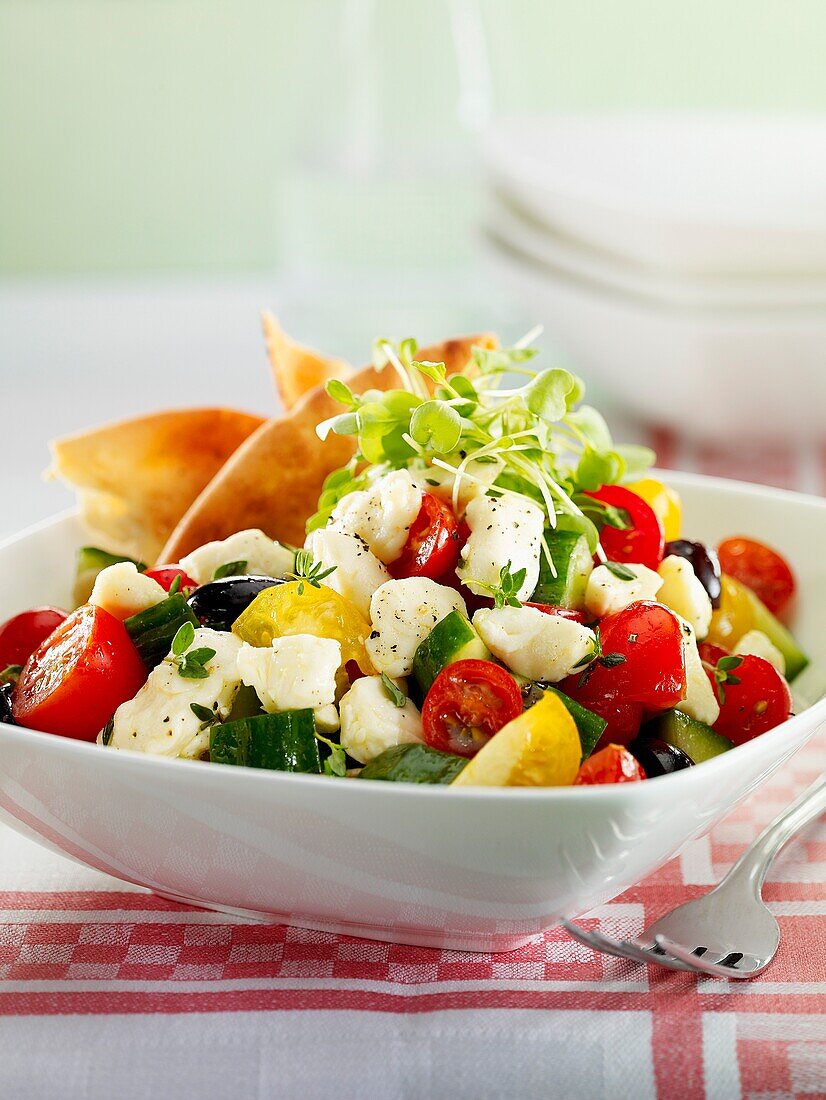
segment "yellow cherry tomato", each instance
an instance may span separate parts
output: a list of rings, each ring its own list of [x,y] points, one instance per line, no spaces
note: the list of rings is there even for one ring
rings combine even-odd
[[[252,602],[233,624],[233,631],[238,637],[252,645],[262,647],[270,646],[274,638],[304,634],[336,640],[341,643],[343,663],[356,660],[362,672],[369,675],[375,672],[364,645],[371,632],[370,624],[351,602],[327,586],[295,581],[265,589]]]
[[[453,781],[453,786],[567,786],[573,783],[581,763],[581,744],[576,725],[565,706],[555,695],[548,693],[538,703],[498,731],[469,762]]]
[[[680,537],[682,511],[681,500],[675,490],[658,480],[651,478],[646,478],[632,483],[628,483],[625,487],[639,496],[649,505],[658,517],[663,526],[666,541],[672,541]]]
[[[720,606],[713,613],[709,631],[705,640],[731,650],[746,633],[755,628],[755,617],[756,605],[754,596],[743,584],[724,574],[721,580],[721,593]]]

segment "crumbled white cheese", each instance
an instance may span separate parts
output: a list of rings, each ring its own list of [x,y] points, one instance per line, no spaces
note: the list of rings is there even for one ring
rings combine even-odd
[[[601,565],[594,569],[588,579],[585,595],[585,609],[597,619],[622,610],[631,604],[640,600],[654,600],[661,587],[662,579],[656,572],[641,564],[633,563],[622,563],[622,570],[628,570],[634,574],[634,579],[623,579],[615,575],[607,565]]]
[[[769,662],[781,675],[785,675],[786,667],[785,657],[764,632],[757,630],[751,630],[744,634],[737,643],[734,649],[734,654],[743,656],[748,655],[754,655],[762,658]],[[735,676],[737,670],[732,670]]]
[[[341,664],[341,646],[338,641],[304,634],[274,638],[270,647],[256,647],[243,643],[238,656],[238,670],[242,682],[255,690],[264,709],[269,713],[295,709],[326,707],[334,702],[336,691],[336,675]]]
[[[533,680],[559,682],[574,671],[596,649],[596,640],[594,632],[581,624],[560,616],[550,615],[531,607],[516,608],[507,606],[500,609],[481,609],[474,614],[473,623],[489,650],[515,673]]]
[[[488,461],[468,460],[459,481],[459,487],[457,495],[458,511],[461,516],[471,500],[486,493],[502,470],[504,465],[499,458]],[[422,469],[412,469],[411,474],[423,491],[430,493],[449,505],[453,506],[456,473],[437,466],[429,466]],[[456,458],[457,467],[460,460]]]
[[[384,564],[392,563],[400,556],[410,528],[421,510],[422,492],[407,470],[397,470],[382,477],[368,489],[355,491],[342,498],[333,512],[330,525],[335,530],[360,537],[376,557]]]
[[[711,623],[712,609],[711,599],[695,573],[689,561],[677,555],[670,555],[664,559],[659,568],[659,574],[662,579],[662,585],[657,594],[657,600],[690,622],[698,639],[703,639],[707,634]]]
[[[485,586],[498,587],[502,567],[510,563],[509,571],[512,575],[525,568],[525,578],[515,594],[518,600],[529,600],[536,587],[539,575],[541,547],[545,518],[544,510],[536,503],[515,493],[507,492],[497,497],[477,496],[468,505],[465,518],[471,533],[461,551],[461,558],[457,573],[464,584],[475,594],[486,594]]]
[[[714,690],[702,664],[693,627],[688,621],[677,614],[681,627],[686,678],[686,693],[682,702],[678,705],[678,709],[691,717],[708,725],[713,726],[719,716],[720,708]]]
[[[154,606],[166,598],[167,593],[157,581],[140,573],[133,562],[120,562],[107,567],[98,574],[93,587],[89,602],[107,611],[117,618],[123,620]]]
[[[115,713],[110,746],[119,749],[129,749],[168,757],[199,758],[208,750],[210,733],[203,720],[190,709],[193,703],[205,708],[223,720],[228,716],[240,685],[237,658],[242,642],[230,633],[199,627],[190,649],[209,648],[215,650],[215,656],[206,662],[207,677],[203,679],[184,678],[170,656],[153,670],[135,698],[122,704]]]
[[[180,567],[200,585],[210,582],[219,567],[238,561],[246,562],[245,573],[252,575],[266,576],[280,579],[294,569],[294,552],[268,537],[262,530],[248,529],[234,534],[225,540],[208,543],[180,559]]]
[[[361,538],[328,527],[314,531],[308,538],[306,544],[315,562],[319,562],[326,568],[335,567],[333,572],[324,578],[324,584],[348,599],[366,618],[369,614],[370,601],[373,594],[382,584],[391,579],[390,574],[382,563],[370,550]]]
[[[338,710],[334,704],[328,704],[324,706],[314,708],[314,721],[316,730],[322,734],[328,734],[336,732],[340,727],[340,720]]]
[[[359,678],[341,700],[340,709],[341,727],[340,742],[348,754],[361,763],[366,764],[391,746],[423,741],[421,715],[411,700],[407,699],[403,707],[397,707],[389,695],[379,676]]]
[[[371,600],[370,613],[373,631],[366,643],[367,652],[376,670],[392,677],[409,675],[416,649],[437,623],[455,609],[466,615],[466,606],[461,596],[453,589],[426,578],[408,578],[388,581],[375,592]]]

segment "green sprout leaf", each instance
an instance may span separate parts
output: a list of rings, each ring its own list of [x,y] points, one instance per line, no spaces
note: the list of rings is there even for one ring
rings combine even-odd
[[[311,587],[319,588],[322,581],[336,570],[337,566],[327,568],[320,562],[314,561],[311,551],[304,549],[298,549],[295,558],[294,571],[285,574],[299,582],[297,591],[299,595],[303,595],[305,580]]]
[[[619,579],[628,582],[633,581],[637,579],[637,575],[627,566],[622,563],[608,561],[604,563],[610,573]]]
[[[727,655],[720,658],[714,667],[704,661],[704,667],[712,673],[716,695],[721,706],[725,705],[726,697],[725,689],[727,685],[738,685],[742,682],[741,678],[733,675],[732,671],[740,666],[743,662],[743,656]]]
[[[381,673],[381,682],[387,695],[397,708],[403,708],[406,703],[406,698],[404,694],[386,674],[387,673]]]
[[[318,741],[328,746],[330,751],[328,756],[323,760],[323,771],[325,775],[336,777],[344,777],[347,771],[346,756],[345,752],[341,745],[335,743],[318,732],[314,734]]]
[[[198,717],[201,723],[199,733],[206,729],[221,722],[221,718],[219,714],[207,707],[197,703],[190,703],[190,710]]]
[[[464,583],[471,585],[475,585],[494,600],[495,609],[501,609],[506,606],[517,608],[523,607],[521,601],[517,598],[517,594],[524,583],[527,572],[525,567],[511,574],[511,560],[501,568],[497,584],[492,585],[476,580],[469,580]]]
[[[437,383],[444,383],[446,375],[446,367],[444,363],[436,363],[427,361],[417,362],[413,361],[411,365],[428,378]]]
[[[358,407],[359,399],[355,397],[350,388],[341,379],[331,379],[326,382],[325,388],[328,395],[335,400],[354,409]]]
[[[529,410],[545,422],[552,424],[562,420],[568,410],[568,396],[574,388],[575,384],[574,376],[566,370],[558,368],[552,368],[539,373],[524,389],[525,404]]]
[[[217,567],[213,574],[213,580],[218,580],[227,577],[245,575],[249,563],[245,560],[238,560],[223,564]]]
[[[175,635],[172,642],[172,654],[176,657],[182,656],[189,648],[193,643],[195,639],[195,626],[190,622],[185,622],[178,630]]]
[[[410,420],[410,435],[418,444],[443,454],[453,451],[458,444],[462,433],[462,424],[460,415],[453,407],[439,400],[432,400],[423,403],[416,408]]]

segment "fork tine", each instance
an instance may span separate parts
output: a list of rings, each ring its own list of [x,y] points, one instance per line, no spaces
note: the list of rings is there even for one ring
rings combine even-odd
[[[619,941],[596,930],[588,931],[569,921],[562,921],[562,925],[570,935],[585,945],[602,953],[624,958],[646,965],[658,964],[668,968],[681,970],[694,969],[690,964],[688,966],[668,956],[649,951],[629,941]]]
[[[705,955],[698,956],[683,946],[671,940],[661,933],[656,935],[656,941],[663,950],[697,970],[713,976],[728,979],[747,979],[762,971],[766,967],[761,967],[741,972],[732,966],[722,966],[717,962],[713,962]]]

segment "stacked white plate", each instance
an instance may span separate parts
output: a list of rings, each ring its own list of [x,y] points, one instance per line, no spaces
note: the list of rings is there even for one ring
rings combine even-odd
[[[777,116],[707,115],[610,115],[502,122],[488,137],[486,150],[491,192],[484,231],[498,269],[527,312],[546,325],[553,340],[623,406],[648,419],[703,438],[826,437],[826,119]]]

